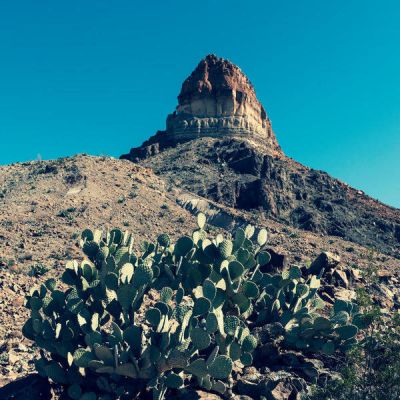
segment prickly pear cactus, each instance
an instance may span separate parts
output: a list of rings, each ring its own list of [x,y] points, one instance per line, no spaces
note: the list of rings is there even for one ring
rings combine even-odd
[[[262,228],[256,235],[254,227],[239,228],[234,235],[208,237],[204,214],[198,214],[198,229],[190,236],[183,236],[173,243],[167,234],[160,235],[155,243],[143,242],[137,252],[133,252],[133,235],[114,229],[104,235],[99,231],[84,230],[81,236],[81,246],[85,257],[82,262],[68,261],[62,279],[65,289],[58,288],[55,279],[50,279],[27,295],[26,306],[32,314],[23,327],[23,334],[41,349],[41,358],[36,361],[36,367],[40,374],[63,386],[70,399],[94,399],[111,400],[126,396],[133,398],[151,390],[154,398],[161,400],[167,395],[188,386],[199,386],[207,390],[224,393],[232,381],[232,371],[252,364],[254,351],[259,343],[248,327],[278,321],[284,328],[286,345],[295,348],[331,354],[338,350],[346,350],[357,342],[356,338],[365,321],[354,304],[339,301],[335,305],[329,318],[321,316],[318,311],[325,304],[317,295],[320,283],[319,277],[303,278],[301,268],[293,267],[281,274],[264,273],[272,257],[263,249],[267,241],[267,232]],[[151,290],[155,301],[146,301]]]

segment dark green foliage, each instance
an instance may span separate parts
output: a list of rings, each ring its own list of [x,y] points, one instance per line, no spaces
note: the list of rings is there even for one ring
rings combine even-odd
[[[233,238],[225,238],[221,235],[209,239],[205,229],[205,217],[201,213],[198,217],[199,228],[190,236],[182,236],[174,245],[167,234],[160,235],[155,244],[147,242],[141,244],[139,253],[133,253],[133,238],[129,233],[114,229],[103,236],[102,232],[86,230],[81,235],[81,247],[86,257],[80,265],[77,261],[69,261],[61,279],[68,288],[64,291],[57,289],[55,280],[49,280],[39,288],[32,290],[26,304],[31,311],[31,316],[23,328],[24,335],[42,349],[42,357],[35,363],[39,373],[64,386],[70,399],[115,399],[124,396],[139,396],[146,390],[152,390],[154,399],[162,399],[167,391],[193,385],[222,393],[229,387],[233,368],[251,365],[253,361],[252,353],[257,348],[257,338],[251,334],[250,326],[272,322],[279,322],[285,331],[285,343],[289,346],[310,351],[332,353],[353,346],[362,319],[356,307],[349,303],[337,303],[330,319],[321,317],[316,311],[324,305],[317,293],[320,278],[303,279],[299,267],[294,267],[278,276],[260,272],[260,266],[267,265],[271,257],[263,248],[267,239],[266,231],[262,230],[256,235],[252,226],[237,230]],[[154,289],[159,289],[159,298],[149,306],[148,292]]]

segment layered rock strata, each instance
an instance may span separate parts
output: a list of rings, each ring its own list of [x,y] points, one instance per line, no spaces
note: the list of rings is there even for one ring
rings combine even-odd
[[[271,124],[263,107],[257,98],[252,84],[239,68],[230,62],[214,55],[209,55],[201,61],[193,72],[184,82],[178,98],[178,105],[175,112],[167,117],[167,134],[174,136],[176,140],[187,138],[193,138],[202,136],[255,135],[266,141],[273,148],[278,148],[275,136],[272,131]]]
[[[240,69],[229,61],[214,55],[209,55],[202,60],[191,74],[183,83],[178,99],[178,104],[175,111],[167,117],[166,131],[160,131],[139,147],[132,149],[130,153],[122,156],[134,161],[148,155],[156,153],[164,148],[179,143],[202,137],[226,137],[233,136],[245,138],[255,141],[264,147],[266,151],[275,154],[281,154],[281,150],[278,144],[269,119],[265,110],[257,98],[253,85]]]

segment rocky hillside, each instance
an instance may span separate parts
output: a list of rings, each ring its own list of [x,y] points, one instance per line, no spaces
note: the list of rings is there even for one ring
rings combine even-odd
[[[48,278],[60,276],[67,260],[83,257],[78,247],[79,233],[87,227],[105,229],[115,227],[134,231],[138,243],[146,239],[154,239],[160,232],[168,232],[173,238],[178,234],[190,233],[195,225],[195,215],[201,210],[207,215],[212,229],[220,231],[249,223],[267,227],[269,234],[268,247],[272,255],[272,267],[279,269],[292,264],[307,265],[323,251],[330,251],[333,255],[332,261],[339,269],[336,278],[340,284],[326,286],[326,296],[338,295],[348,299],[354,296],[354,284],[364,284],[360,271],[371,266],[379,269],[381,283],[375,294],[383,306],[389,308],[398,305],[399,300],[400,262],[392,257],[363,247],[335,236],[322,236],[267,219],[265,215],[233,208],[211,201],[185,190],[182,181],[176,181],[174,186],[166,174],[164,181],[150,170],[125,160],[82,155],[53,161],[39,161],[0,167],[0,377],[0,386],[33,370],[33,352],[29,341],[22,338],[21,329],[27,314],[23,306],[24,298],[31,288]],[[42,277],[30,276],[40,263],[49,270]]]
[[[215,138],[200,138],[167,149],[157,154],[151,155],[140,160],[139,164],[153,169],[155,173],[171,184],[179,186],[216,202],[274,220],[293,227],[323,235],[337,236],[342,238],[396,257],[400,257],[400,210],[387,206],[323,172],[306,167],[286,157],[274,157],[261,151],[257,147],[245,140],[234,138],[220,140]]]

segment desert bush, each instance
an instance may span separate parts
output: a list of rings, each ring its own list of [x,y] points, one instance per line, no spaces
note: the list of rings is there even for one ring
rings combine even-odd
[[[80,264],[76,261],[69,261],[61,278],[67,290],[58,289],[55,279],[49,279],[37,289],[32,290],[25,303],[32,313],[23,329],[23,334],[41,349],[41,356],[35,363],[40,374],[64,386],[69,398],[82,400],[144,397],[151,391],[154,399],[163,399],[167,392],[186,387],[200,387],[223,394],[231,384],[234,370],[253,364],[252,354],[258,343],[250,331],[255,326],[273,322],[281,325],[285,332],[287,346],[315,352],[333,353],[347,349],[357,343],[356,336],[362,319],[351,303],[336,303],[330,318],[322,317],[318,310],[323,304],[317,293],[320,278],[313,276],[304,278],[298,266],[274,275],[261,271],[270,261],[270,254],[263,249],[267,241],[267,232],[263,229],[256,234],[253,226],[237,230],[232,238],[219,235],[208,239],[204,214],[198,214],[198,229],[190,236],[182,236],[173,244],[167,234],[160,235],[155,243],[143,242],[136,253],[133,249],[133,235],[115,229],[103,235],[100,231],[85,230],[81,236],[81,245],[85,258]]]

